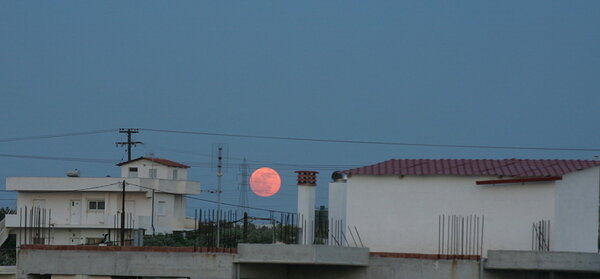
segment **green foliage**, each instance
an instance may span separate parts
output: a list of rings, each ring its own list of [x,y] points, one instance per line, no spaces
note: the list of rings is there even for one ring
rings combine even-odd
[[[274,233],[272,228],[263,226],[261,227],[257,227],[252,224],[248,234],[248,239],[247,243],[272,243],[273,241],[273,235]]]
[[[286,234],[290,235],[294,231],[291,227],[283,226],[276,226],[275,230],[270,226],[258,226],[254,224],[248,224],[247,228],[247,241],[244,241],[244,230],[243,225],[237,224],[223,224],[221,227],[220,247],[231,248],[237,247],[237,244],[242,242],[251,243],[260,243],[264,244],[273,243],[273,241],[280,241],[284,229]],[[203,247],[216,247],[216,231],[215,226],[201,226],[197,231],[179,232],[175,232],[171,234],[158,234],[154,236],[145,236],[144,241],[144,246],[186,246],[190,247],[194,246]],[[291,237],[291,241],[295,241],[295,237]]]
[[[159,234],[152,236],[144,236],[144,246],[193,246],[193,241],[185,233],[181,232],[177,232],[170,234]]]
[[[16,265],[16,236],[14,235],[9,235],[9,237],[0,248],[0,265],[3,266],[9,266]]]

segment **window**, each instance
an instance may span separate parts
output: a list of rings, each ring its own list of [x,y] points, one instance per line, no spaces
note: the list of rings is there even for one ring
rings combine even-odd
[[[173,180],[177,180],[178,178],[178,170],[176,169],[174,169],[172,173],[173,173],[173,177],[172,178]]]
[[[103,200],[92,200],[94,201],[89,201],[88,206],[89,204],[88,209],[91,210],[104,210],[105,208],[105,201]]]
[[[138,168],[136,167],[130,167],[129,170],[129,177],[132,178],[137,178],[138,176]]]
[[[157,178],[157,169],[153,168],[149,169],[149,178]]]
[[[157,208],[157,214],[162,216],[166,215],[166,201],[158,201]]]

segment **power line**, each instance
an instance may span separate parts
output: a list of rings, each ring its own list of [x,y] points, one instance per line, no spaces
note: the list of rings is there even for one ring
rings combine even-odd
[[[104,159],[84,158],[62,157],[43,156],[33,155],[26,155],[10,154],[6,154],[0,153],[0,157],[18,158],[33,159],[47,160],[68,161],[80,162],[97,163],[109,163],[114,164],[114,160],[108,159]]]
[[[73,136],[77,136],[97,134],[112,132],[116,131],[118,129],[105,129],[101,130],[92,130],[88,131],[76,132],[56,134],[52,134],[32,136],[20,137],[4,138],[0,138],[0,142],[11,142],[29,140],[47,139],[52,138],[68,137]]]
[[[278,210],[261,208],[253,207],[245,207],[248,209],[260,210],[264,211],[273,212],[286,213],[290,214],[294,214],[296,213],[283,211]],[[215,201],[204,199],[193,197],[189,195],[185,195],[186,198],[208,202],[213,203],[218,203]],[[226,205],[234,207],[240,207],[240,205],[236,204],[227,203],[221,202],[222,205]]]
[[[116,182],[109,184],[94,186],[89,187],[80,189],[72,190],[75,191],[82,191],[94,189],[101,188],[109,186],[116,185],[120,184],[122,182],[118,181],[120,182]]]
[[[59,157],[49,156],[30,155],[10,154],[6,154],[0,153],[0,157],[27,159],[46,160],[62,161],[77,162],[92,163],[109,164],[115,164],[115,160],[110,159],[94,158]],[[282,166],[278,169],[296,169],[292,167],[304,167],[336,170],[341,168],[342,169],[352,168],[359,165],[342,165],[344,164],[337,165],[305,164],[301,163],[297,164],[291,163],[282,163],[263,161],[253,161],[256,162],[263,162],[273,166]],[[214,168],[210,162],[183,162],[186,164],[193,167],[206,168]],[[223,166],[223,168],[233,169],[234,168],[238,168],[238,164],[233,164],[236,166]],[[257,163],[249,164],[250,165],[257,166],[262,165]]]
[[[411,143],[401,142],[373,141],[344,140],[336,139],[310,138],[276,136],[251,135],[247,134],[218,133],[194,131],[170,130],[145,128],[140,130],[155,132],[185,134],[213,136],[233,137],[242,138],[252,138],[276,140],[299,141],[318,142],[335,143],[358,144],[383,145],[406,146],[429,147],[435,147],[481,149],[498,149],[521,150],[535,150],[558,151],[574,151],[599,152],[600,148],[566,148],[544,147],[505,146],[481,145],[464,145],[442,144]]]

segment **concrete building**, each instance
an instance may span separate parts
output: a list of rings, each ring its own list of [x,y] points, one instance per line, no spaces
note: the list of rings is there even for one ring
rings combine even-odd
[[[435,254],[487,255],[487,250],[535,250],[597,253],[599,248],[600,162],[580,160],[530,160],[508,159],[504,160],[391,160],[338,173],[336,181],[330,184],[329,201],[330,223],[339,222],[342,233],[349,228],[358,231],[365,246],[376,252],[393,252]]]
[[[118,230],[121,226],[121,215],[124,198],[125,212],[125,225],[129,234],[133,232],[151,234],[193,229],[193,219],[186,219],[186,195],[200,194],[200,184],[186,179],[188,166],[161,158],[140,157],[136,159],[118,164],[121,168],[121,178],[105,177],[97,178],[79,177],[76,173],[70,175],[76,177],[7,177],[6,190],[17,191],[17,214],[7,215],[5,221],[0,224],[0,242],[4,242],[9,234],[16,234],[18,244],[26,244],[30,243],[64,245],[93,244],[110,241],[120,241]],[[128,235],[126,239],[131,239],[134,235]]]
[[[294,279],[298,278],[327,279],[445,279],[450,278],[473,279],[537,279],[600,278],[600,255],[595,253],[544,252],[536,251],[490,251],[488,261],[482,261],[478,258],[468,259],[445,259],[434,256],[394,253],[374,253],[365,248],[316,245],[240,244],[237,250],[197,249],[190,247],[128,247],[24,245],[18,254],[18,265],[12,278],[25,279],[76,279],[143,278],[235,279]]]

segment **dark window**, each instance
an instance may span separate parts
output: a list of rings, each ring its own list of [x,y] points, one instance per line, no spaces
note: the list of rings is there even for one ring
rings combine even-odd
[[[105,208],[105,201],[89,201],[89,206],[87,207],[91,210],[104,210]]]

